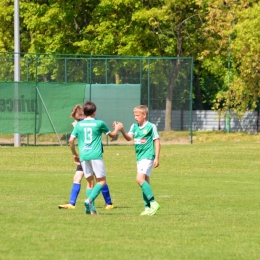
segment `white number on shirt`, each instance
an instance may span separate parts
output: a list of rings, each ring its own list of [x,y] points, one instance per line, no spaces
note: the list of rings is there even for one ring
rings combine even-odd
[[[90,128],[84,128],[85,139],[85,143],[88,144],[92,142],[92,129]]]

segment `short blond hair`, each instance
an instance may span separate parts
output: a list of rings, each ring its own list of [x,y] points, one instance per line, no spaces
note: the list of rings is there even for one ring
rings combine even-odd
[[[75,118],[75,116],[78,111],[79,110],[83,110],[82,105],[77,104],[77,105],[74,106],[71,112],[70,117]]]
[[[138,105],[140,106],[136,106],[133,111],[134,112],[139,112],[144,114],[148,114],[148,110],[149,111],[147,106],[143,105]]]

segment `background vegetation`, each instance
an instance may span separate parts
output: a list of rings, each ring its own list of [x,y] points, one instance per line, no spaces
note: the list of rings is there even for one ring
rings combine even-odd
[[[186,56],[193,57],[195,62],[194,79],[194,109],[217,109],[224,110],[228,108],[238,112],[243,112],[249,109],[253,109],[258,105],[260,93],[259,89],[260,51],[260,34],[258,29],[260,25],[260,4],[258,0],[165,0],[161,1],[129,0],[117,0],[111,1],[103,0],[95,1],[77,0],[73,1],[55,0],[20,0],[20,14],[21,52],[76,54],[132,55],[145,56]],[[14,51],[13,0],[1,0],[0,5],[0,52]]]

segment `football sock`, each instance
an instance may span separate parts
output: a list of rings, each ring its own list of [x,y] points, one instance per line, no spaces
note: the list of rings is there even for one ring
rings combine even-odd
[[[150,202],[147,198],[143,192],[143,198],[144,206],[146,207],[150,207]]]
[[[110,196],[109,188],[107,184],[105,184],[102,189],[101,191],[104,198],[106,204],[111,205],[113,204]]]
[[[86,196],[88,199],[91,193],[92,193],[93,189],[86,189]],[[95,211],[96,211],[95,205],[95,201],[92,201],[92,210]]]
[[[146,180],[144,183],[140,185],[141,188],[144,194],[149,202],[154,201],[154,196],[150,185]]]
[[[90,195],[93,189],[86,189],[86,197],[87,199]]]
[[[93,203],[93,202],[99,194],[100,193],[103,186],[101,184],[97,183],[94,187],[91,193],[88,198],[89,198],[92,203]]]
[[[76,203],[77,198],[80,191],[81,185],[82,184],[74,183],[73,183],[70,196],[70,202],[68,202],[72,205],[75,205]]]

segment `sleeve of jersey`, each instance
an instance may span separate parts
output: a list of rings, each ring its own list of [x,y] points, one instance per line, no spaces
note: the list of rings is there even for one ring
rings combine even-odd
[[[102,133],[106,134],[107,135],[111,132],[108,127],[104,121],[103,120],[101,125]]]
[[[72,132],[71,135],[72,136],[76,138],[77,138],[77,127],[75,127]]]
[[[160,137],[158,133],[157,128],[155,124],[152,124],[153,134],[153,140],[161,138]]]
[[[133,124],[132,124],[128,133],[129,134],[134,134],[135,131],[134,130],[135,125]]]

